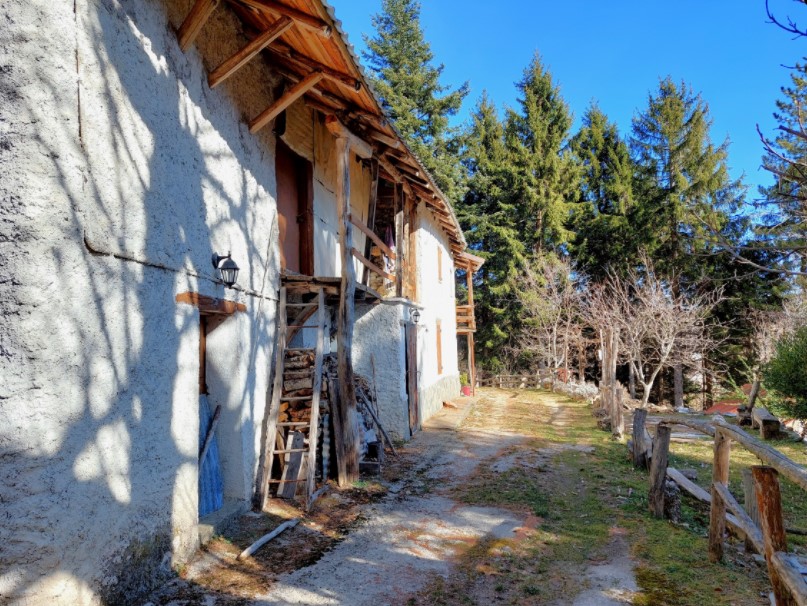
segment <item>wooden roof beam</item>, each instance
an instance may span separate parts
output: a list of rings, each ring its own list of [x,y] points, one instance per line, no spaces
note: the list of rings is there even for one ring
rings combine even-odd
[[[327,129],[337,138],[343,138],[347,139],[350,149],[359,157],[365,159],[370,159],[373,155],[373,149],[369,144],[346,128],[339,120],[336,116],[332,115],[326,117],[325,124]]]
[[[361,80],[343,72],[339,71],[308,57],[285,44],[277,43],[268,49],[273,56],[280,57],[294,66],[305,71],[313,70],[322,72],[326,78],[338,85],[345,86],[354,91],[359,91],[362,85]]]
[[[378,158],[379,165],[383,168],[396,183],[401,183],[407,196],[413,197],[413,192],[409,183],[400,172],[392,165],[387,156],[380,155]]]
[[[314,87],[323,77],[322,72],[313,72],[296,84],[259,115],[252,120],[249,124],[249,130],[253,134],[264,127],[299,98]]]
[[[187,50],[199,34],[202,28],[219,4],[221,0],[197,0],[192,8],[179,28],[177,32],[180,47],[183,52]]]
[[[211,88],[214,88],[229,77],[239,69],[245,65],[261,51],[266,48],[275,40],[295,24],[292,19],[288,17],[282,17],[276,23],[222,63],[209,74],[208,79],[208,83]]]
[[[294,20],[296,24],[323,37],[330,38],[333,29],[323,20],[292,7],[273,0],[237,0],[241,3],[262,12],[268,12],[274,15],[288,17]]]

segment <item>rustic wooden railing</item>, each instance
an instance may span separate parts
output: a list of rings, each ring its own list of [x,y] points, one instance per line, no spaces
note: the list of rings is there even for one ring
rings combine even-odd
[[[712,562],[722,561],[724,536],[727,523],[734,531],[745,535],[746,545],[764,554],[777,606],[792,605],[807,606],[807,585],[800,565],[793,554],[788,554],[778,475],[782,475],[807,492],[807,469],[740,429],[723,421],[717,421],[713,424],[676,418],[662,418],[657,426],[656,435],[652,442],[649,502],[652,513],[658,517],[664,517],[664,485],[668,477],[697,498],[710,503],[709,557]],[[681,473],[667,465],[672,425],[683,425],[714,437],[714,455],[711,494],[685,478]],[[733,440],[759,458],[763,464],[751,468],[752,486],[746,486],[745,506],[741,506],[728,489],[731,445]],[[645,428],[647,411],[639,409],[635,412],[631,453],[634,463],[638,466],[646,466],[649,436]]]
[[[458,332],[472,331],[476,331],[476,326],[474,309],[472,305],[456,305],[456,323]]]
[[[556,375],[556,371],[549,369],[544,369],[535,374],[529,374],[516,375],[502,374],[479,378],[478,382],[480,386],[484,386],[514,389],[525,389],[538,388],[542,387],[542,382],[546,380],[551,379]]]
[[[381,238],[360,220],[350,215],[351,224],[357,228],[369,238],[386,256],[394,261],[398,260],[396,253],[390,247],[385,244]],[[369,270],[392,282],[396,282],[396,276],[386,271],[368,259],[355,248],[351,248],[352,256],[362,263]]]

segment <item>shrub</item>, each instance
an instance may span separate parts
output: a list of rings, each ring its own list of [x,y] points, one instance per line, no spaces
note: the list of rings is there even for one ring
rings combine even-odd
[[[770,400],[776,413],[800,419],[807,419],[807,325],[794,333],[781,339],[777,344],[775,354],[764,370],[764,381],[766,386],[775,392]]]

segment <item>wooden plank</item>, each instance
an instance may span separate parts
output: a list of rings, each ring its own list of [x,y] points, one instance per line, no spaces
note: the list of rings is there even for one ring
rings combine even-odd
[[[280,498],[293,499],[296,493],[297,483],[288,481],[289,480],[298,480],[302,471],[303,453],[308,450],[304,447],[304,433],[297,431],[290,431],[288,435],[285,449],[279,452],[286,454],[285,465],[277,493]]]
[[[298,9],[281,3],[274,0],[237,0],[243,4],[251,7],[263,12],[268,12],[276,15],[288,17],[294,20],[296,24],[303,28],[316,33],[322,37],[327,38],[331,36],[332,30],[330,26],[326,22],[319,18],[308,14]]]
[[[360,220],[351,215],[350,218],[351,223],[372,240],[384,253],[388,257],[394,260],[397,258],[396,253],[389,248],[381,239],[378,235],[370,229]]]
[[[783,518],[779,480],[777,471],[770,466],[753,466],[752,471],[757,499],[764,543],[764,552],[777,606],[786,606],[797,603],[792,597],[790,591],[777,566],[773,559],[774,552],[787,552],[787,541]]]
[[[324,344],[324,335],[326,328],[325,308],[326,304],[324,290],[320,289],[317,300],[317,338],[313,382],[309,437],[309,448],[307,470],[306,495],[306,509],[309,509],[313,501],[313,495],[315,491],[316,457],[318,442],[320,394],[322,387],[322,375]],[[327,482],[327,477],[323,479],[323,483]]]
[[[361,262],[366,268],[383,277],[388,280],[392,281],[396,280],[394,275],[388,273],[367,259],[356,249],[352,248],[351,250],[352,256]]]
[[[741,507],[725,485],[721,483],[717,483],[712,486],[718,493],[728,509],[733,512],[739,523],[748,543],[760,554],[764,554],[764,543],[761,531],[748,514],[743,507]]]
[[[249,130],[253,134],[264,127],[301,96],[314,87],[321,80],[323,76],[321,72],[313,72],[296,84],[259,115],[252,120],[249,124]]]
[[[187,16],[179,28],[177,32],[180,47],[183,52],[192,44],[200,32],[202,28],[219,4],[221,0],[197,0]]]
[[[760,528],[761,526],[752,472],[750,468],[742,469],[744,497],[744,508],[755,527]],[[746,540],[746,550],[749,551],[752,546],[748,537]],[[758,550],[758,553],[764,553],[764,550]]]
[[[230,315],[237,312],[244,312],[247,310],[246,305],[237,302],[201,295],[195,292],[185,292],[176,295],[175,300],[178,303],[187,304],[197,307],[201,313],[219,315]]]
[[[285,32],[293,25],[293,21],[288,17],[283,17],[269,29],[261,34],[244,47],[223,62],[208,75],[208,83],[211,89],[219,85],[247,63],[270,44]]]
[[[275,365],[272,395],[264,433],[265,443],[262,480],[261,481],[262,508],[266,506],[270,495],[270,482],[274,460],[275,440],[268,436],[276,436],[278,415],[280,407],[286,348],[286,304],[287,292],[285,287],[281,287],[279,291],[279,297],[277,309],[277,320],[275,356]]]
[[[671,431],[669,427],[665,426],[660,426],[657,430],[653,446],[651,470],[650,471],[650,482],[649,501],[650,509],[654,516],[663,520],[664,514],[664,492],[669,451],[670,435]]]
[[[325,126],[336,139],[342,138],[346,140],[351,151],[361,158],[365,159],[369,159],[373,157],[373,150],[371,146],[344,126],[337,117],[332,115],[326,117]]]
[[[807,490],[807,470],[802,466],[795,463],[778,451],[759,441],[741,429],[718,420],[714,426],[719,427],[755,455],[764,463],[774,468],[780,473],[805,490]]]
[[[796,556],[783,552],[776,552],[772,555],[771,560],[779,575],[780,579],[789,590],[792,598],[798,606],[807,606],[807,584],[805,580]]]
[[[341,283],[339,309],[337,319],[337,360],[339,395],[335,416],[340,416],[340,435],[336,435],[338,478],[339,487],[343,487],[359,480],[359,464],[360,442],[357,407],[352,362],[352,339],[355,320],[355,274],[351,251],[353,250],[349,217],[350,213],[350,173],[349,169],[350,145],[348,137],[336,137],[337,179],[336,188],[339,217],[339,231],[341,250]]]
[[[727,435],[720,431],[716,431],[714,441],[714,454],[711,497],[709,536],[709,558],[711,562],[720,562],[723,557],[723,544],[725,532],[726,504],[714,486],[719,483],[728,486],[730,450],[731,441]]]

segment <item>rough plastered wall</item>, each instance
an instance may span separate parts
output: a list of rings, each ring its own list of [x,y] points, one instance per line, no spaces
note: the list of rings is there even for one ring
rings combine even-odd
[[[278,269],[275,220],[273,143],[269,132],[251,137],[241,116],[256,114],[271,101],[269,86],[252,83],[267,70],[255,61],[216,91],[208,90],[205,71],[245,41],[231,14],[222,5],[188,54],[180,52],[173,29],[190,9],[191,1],[115,0],[6,0],[0,4],[0,340],[0,482],[2,493],[0,544],[0,603],[55,604],[128,603],[197,546],[197,499],[199,312],[194,306],[175,303],[175,295],[188,291],[241,301],[247,310],[226,319],[215,333],[222,337],[210,353],[214,401],[225,408],[219,433],[224,458],[238,459],[229,469],[228,492],[248,499],[255,473],[271,357]],[[214,283],[210,254],[230,250],[241,269],[238,292]]]
[[[357,305],[352,351],[354,371],[372,382],[374,365],[377,390],[377,399],[381,424],[388,433],[394,433],[404,440],[410,438],[406,381],[406,359],[404,319],[408,314],[408,307],[400,302],[383,302],[372,305]]]
[[[418,211],[419,227],[417,231],[417,255],[419,304],[424,306],[418,328],[418,367],[420,371],[419,382],[421,410],[421,420],[425,420],[440,410],[443,402],[457,397],[460,391],[456,331],[455,271],[451,255],[448,238],[432,215],[425,207],[421,206]],[[436,326],[438,319],[441,324],[442,373],[438,373],[437,344],[437,333]],[[441,262],[441,272],[438,266]]]
[[[341,277],[341,247],[339,239],[339,220],[336,194],[337,162],[334,136],[325,127],[323,116],[317,114],[314,121],[314,207],[315,225],[314,229],[315,275],[321,277]],[[370,188],[372,183],[370,169],[351,152],[349,158],[350,180],[350,201],[352,214],[366,223],[369,205]],[[363,254],[366,236],[357,229],[352,230],[353,246]],[[358,261],[354,259],[354,269],[359,277],[364,266]]]

